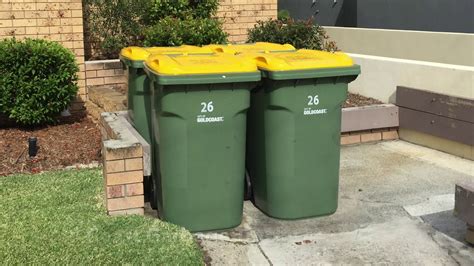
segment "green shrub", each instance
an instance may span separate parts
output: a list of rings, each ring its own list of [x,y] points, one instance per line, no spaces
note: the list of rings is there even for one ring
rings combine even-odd
[[[196,44],[208,44],[212,42],[224,42],[228,36],[223,32],[221,23],[214,18],[219,4],[219,0],[85,0],[84,8],[87,33],[85,42],[91,44],[86,51],[86,59],[104,59],[117,58],[122,48],[127,46],[158,45],[178,45],[183,43]],[[185,27],[190,27],[196,32],[194,33]],[[144,44],[144,35],[148,36]],[[170,24],[172,21],[177,24]]]
[[[120,51],[123,47],[142,44],[143,34],[143,28],[147,26],[144,19],[150,10],[152,4],[152,0],[85,0],[84,8],[85,16],[85,22],[87,30],[86,37],[92,51],[87,51],[86,55],[87,59],[102,59],[117,58]]]
[[[145,33],[144,46],[178,46],[183,44],[198,45],[202,45],[214,43],[225,43],[227,39],[227,35],[222,28],[222,24],[219,20],[211,18],[199,18],[183,20],[178,18],[168,17],[163,19],[162,19],[155,25],[149,28]]]
[[[190,0],[190,6],[193,11],[193,16],[199,18],[210,18],[216,15],[218,7],[219,7],[219,1],[217,0]]]
[[[152,1],[150,9],[145,16],[145,20],[148,24],[153,25],[158,21],[164,18],[169,17],[177,18],[182,20],[194,18],[209,18],[213,17],[216,13],[219,5],[218,0],[150,0]]]
[[[284,21],[290,19],[290,14],[288,10],[282,9],[283,10],[279,10],[277,16],[278,20],[282,20]]]
[[[267,42],[279,43],[283,44],[287,43],[292,44],[295,48],[300,49],[304,48],[308,49],[334,51],[337,50],[335,43],[327,40],[328,37],[325,31],[321,26],[313,24],[312,20],[308,20],[304,21],[300,20],[297,21],[290,18],[283,20],[277,20],[259,21],[253,28],[248,30],[248,42],[256,42],[260,41]]]
[[[20,124],[27,125],[36,125],[54,121],[54,117],[67,107],[75,97],[78,91],[77,80],[78,67],[75,61],[75,57],[71,51],[54,42],[36,39],[27,39],[23,41],[12,39],[0,40],[0,112]]]

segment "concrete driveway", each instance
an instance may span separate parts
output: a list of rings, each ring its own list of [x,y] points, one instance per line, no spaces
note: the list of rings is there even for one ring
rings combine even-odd
[[[239,227],[229,231],[200,233],[196,234],[209,258],[212,265],[296,265],[323,264],[401,264],[444,265],[474,265],[474,248],[466,244],[463,239],[466,228],[464,223],[453,216],[454,198],[454,184],[459,181],[474,180],[474,162],[402,141],[392,141],[343,147],[341,153],[340,191],[338,212],[330,216],[293,221],[278,220],[266,216],[253,206],[252,202],[245,202],[243,222]]]

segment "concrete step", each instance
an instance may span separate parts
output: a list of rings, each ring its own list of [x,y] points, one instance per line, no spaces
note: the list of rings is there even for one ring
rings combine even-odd
[[[86,109],[88,114],[93,120],[98,121],[100,120],[101,113],[104,112],[104,109],[103,109],[91,101],[86,101],[84,105]]]
[[[118,91],[112,86],[108,85],[102,86],[95,86],[89,87],[89,100],[96,105],[101,108],[106,112],[111,112],[122,111],[127,110],[126,103],[126,96]]]

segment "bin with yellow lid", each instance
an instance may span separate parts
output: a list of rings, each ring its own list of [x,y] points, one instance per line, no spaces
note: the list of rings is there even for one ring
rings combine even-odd
[[[149,111],[149,101],[150,93],[148,87],[148,81],[146,81],[146,75],[143,69],[145,60],[152,54],[165,54],[169,55],[186,54],[208,54],[212,53],[212,50],[200,47],[188,45],[181,45],[183,46],[171,47],[150,47],[146,48],[142,47],[127,47],[122,49],[120,55],[120,59],[128,70],[128,109],[129,115],[135,126],[145,140],[150,141],[150,135],[151,133],[148,128]]]
[[[183,226],[192,231],[214,230],[234,227],[240,224],[242,215],[245,168],[246,116],[250,101],[250,90],[255,87],[261,77],[254,60],[241,58],[226,54],[214,54],[212,55],[186,55],[170,56],[162,55],[152,56],[145,62],[145,69],[151,81],[153,113],[154,143],[159,145],[153,147],[157,155],[153,161],[153,173],[161,173],[157,177],[158,211],[162,219]]]
[[[213,52],[209,49],[188,45],[173,47],[127,47],[122,49],[120,55],[120,60],[127,69],[128,77],[128,90],[127,94],[128,112],[130,119],[134,126],[144,139],[151,145],[151,97],[151,93],[149,89],[149,82],[143,69],[145,60],[152,54],[209,54]],[[157,208],[154,204],[152,179],[145,176],[144,181],[145,200],[150,201],[153,208]]]
[[[221,44],[223,45],[215,44],[204,46],[204,48],[208,48],[217,53],[222,53],[235,54],[246,53],[279,52],[287,52],[296,51],[295,47],[290,44],[280,44],[265,42],[255,42],[257,43],[239,44]]]
[[[254,59],[262,73],[262,84],[251,92],[251,107],[248,114],[247,141],[247,167],[251,178],[255,205],[269,216],[284,219],[295,219],[332,214],[337,210],[340,151],[341,106],[346,99],[348,83],[354,80],[360,72],[360,67],[354,64],[350,57],[342,53],[332,53],[309,50],[301,50],[291,53],[253,54],[245,57]]]

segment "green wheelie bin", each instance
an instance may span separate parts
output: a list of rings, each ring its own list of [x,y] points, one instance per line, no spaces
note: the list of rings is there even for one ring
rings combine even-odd
[[[203,46],[210,49],[216,53],[224,53],[238,55],[236,54],[251,53],[270,53],[287,52],[291,52],[296,51],[295,47],[290,44],[281,44],[266,42],[254,42],[256,43],[234,44],[212,44]],[[250,179],[248,174],[246,174],[245,194],[244,199],[248,200],[252,198],[251,185]]]
[[[149,82],[144,71],[144,61],[152,54],[209,54],[213,52],[211,49],[188,45],[181,45],[183,46],[171,47],[127,47],[122,49],[120,55],[120,60],[127,70],[128,76],[128,90],[127,94],[128,114],[134,126],[143,138],[152,146],[151,129],[151,93],[149,89]],[[144,177],[144,190],[145,200],[151,202],[152,207],[155,208],[153,197],[153,186],[151,177]]]
[[[192,231],[203,231],[230,228],[239,225],[242,217],[245,164],[246,115],[250,102],[250,91],[262,77],[254,61],[226,54],[214,54],[212,55],[182,55],[174,56],[158,55],[149,57],[145,64],[145,70],[150,78],[151,82],[153,112],[152,117],[154,143],[160,143],[153,148],[158,154],[153,161],[153,172],[159,175],[154,175],[158,198],[158,213],[161,218],[172,223],[180,225]]]
[[[255,42],[257,43],[237,44],[213,44],[204,46],[204,48],[208,48],[217,53],[221,53],[236,54],[245,53],[276,52],[287,52],[296,51],[295,47],[290,44],[280,44],[265,42]]]
[[[247,167],[251,178],[255,205],[268,216],[283,219],[298,219],[332,214],[336,211],[338,203],[338,195],[340,148],[341,107],[347,96],[348,83],[354,80],[360,72],[360,67],[354,64],[350,57],[342,53],[332,53],[309,50],[300,50],[291,53],[253,54],[246,55],[255,60],[262,73],[262,84],[251,92],[251,107],[248,114],[247,145]]]

